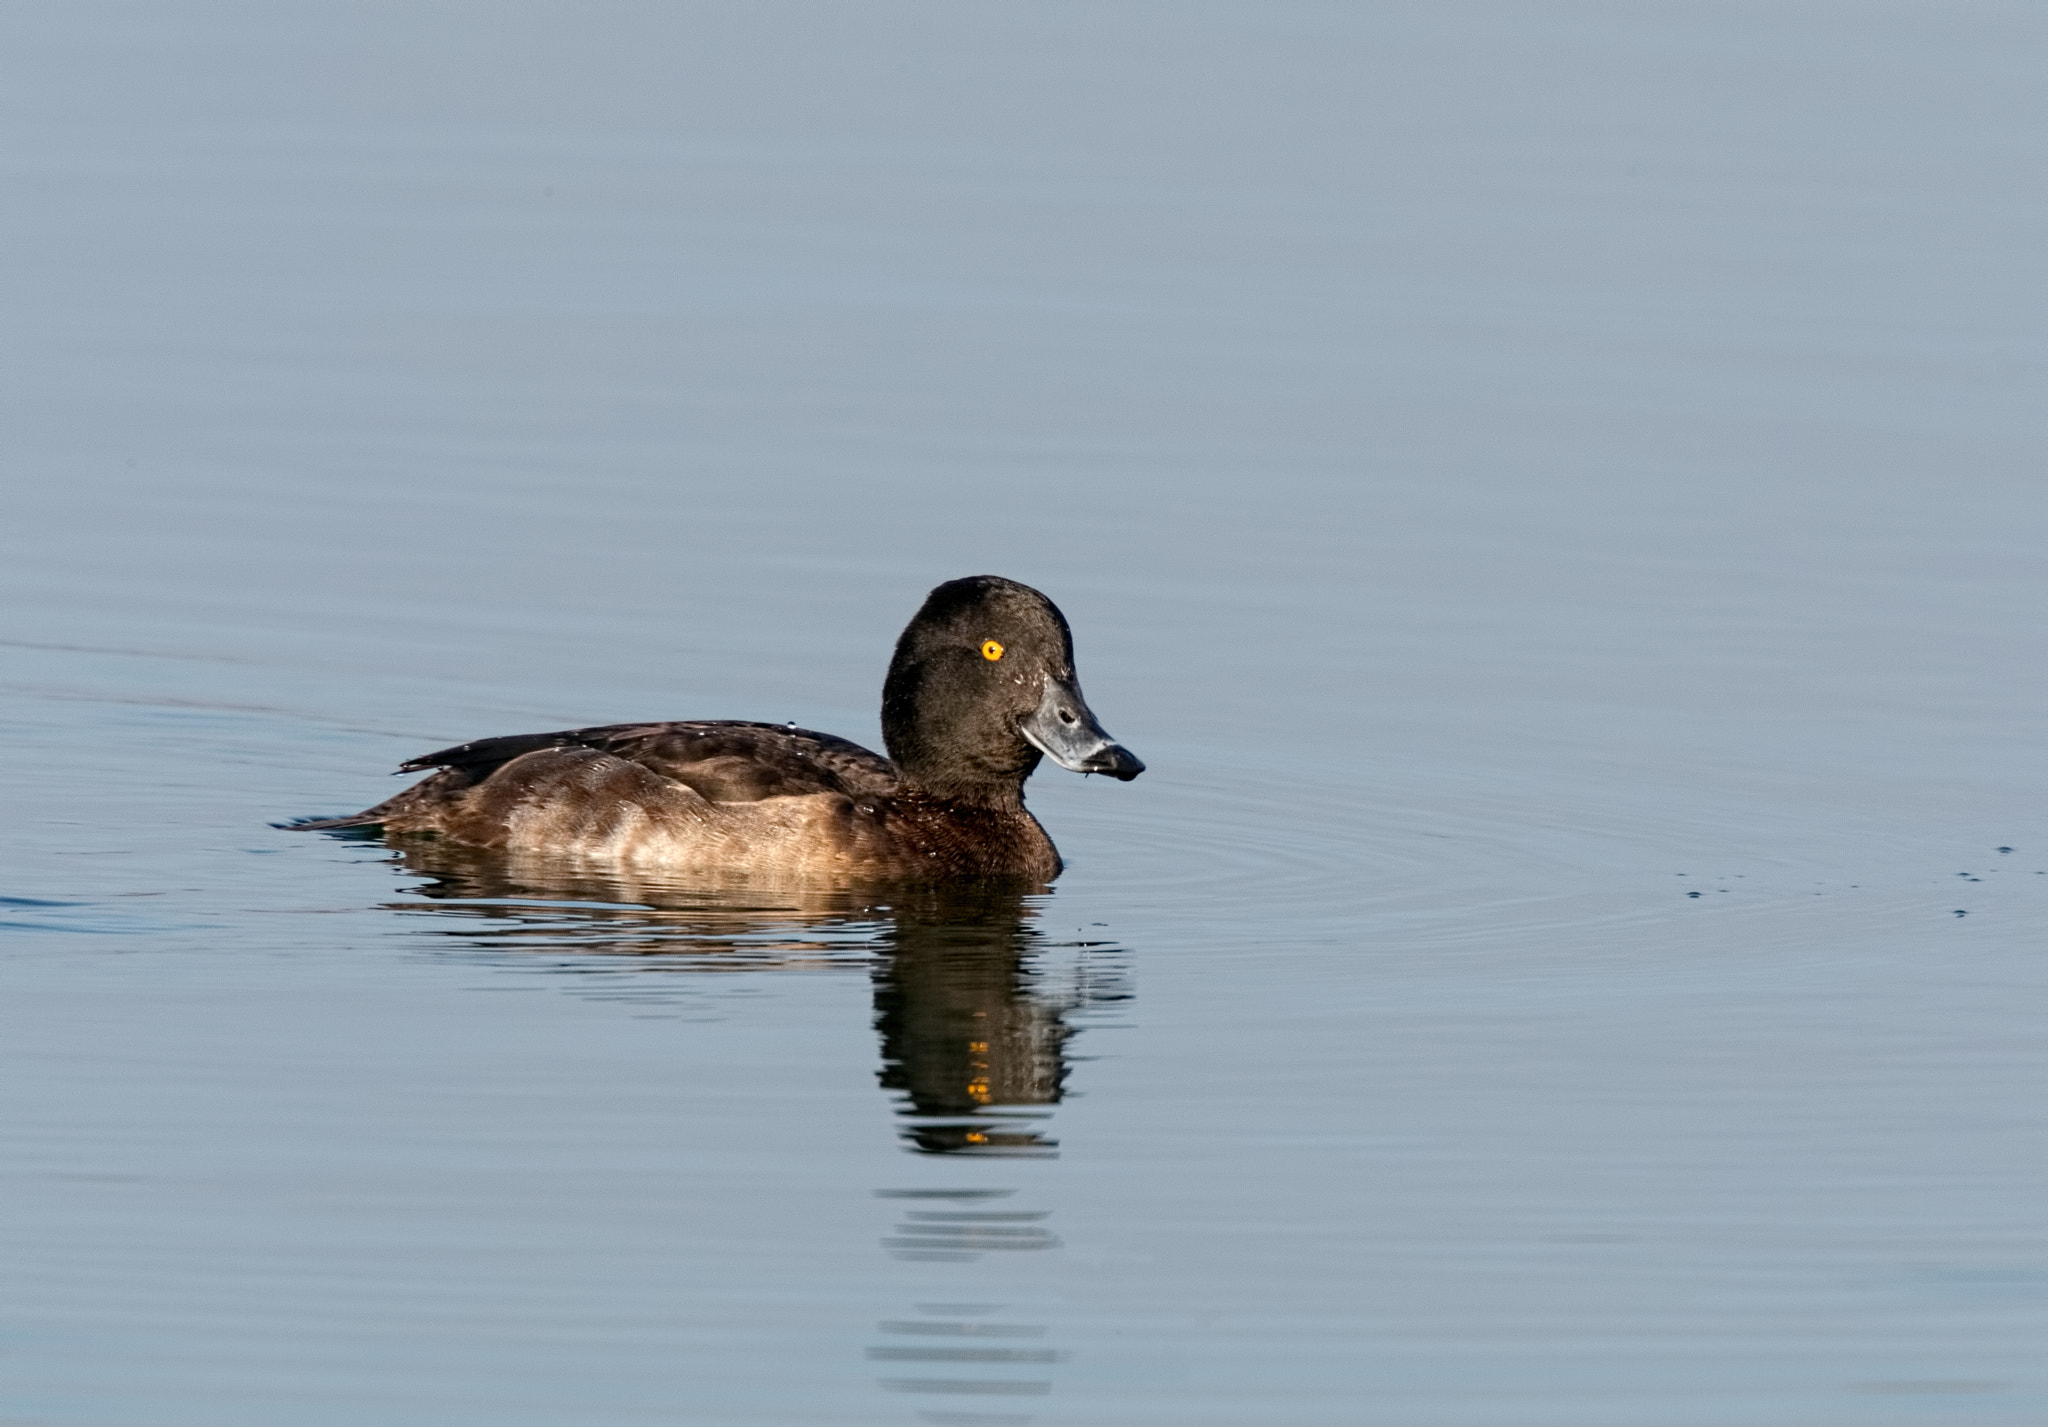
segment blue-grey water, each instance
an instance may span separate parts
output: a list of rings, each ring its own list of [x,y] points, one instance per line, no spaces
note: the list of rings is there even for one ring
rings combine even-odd
[[[0,1423],[70,1427],[622,1427],[626,1424],[1362,1424],[1762,1427],[2048,1421],[2048,475],[2047,14],[2026,3],[1783,4],[245,3],[17,4],[0,28]],[[1071,864],[1049,896],[902,902],[719,890],[272,829],[388,796],[399,760],[470,737],[654,717],[789,720],[871,742],[890,642],[931,584],[987,571],[1043,587],[1070,616],[1090,703],[1151,770],[1129,786],[1042,771],[1030,797]]]

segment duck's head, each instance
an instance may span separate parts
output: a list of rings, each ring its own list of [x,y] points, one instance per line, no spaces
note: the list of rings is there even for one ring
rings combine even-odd
[[[1126,781],[1143,772],[1144,763],[1109,737],[1088,708],[1075,675],[1070,629],[1058,608],[1038,590],[1000,577],[977,576],[949,581],[935,588],[900,637],[884,687],[882,722],[887,752],[912,783],[941,795],[978,800],[1011,798],[1044,755],[1070,771],[1105,774]]]

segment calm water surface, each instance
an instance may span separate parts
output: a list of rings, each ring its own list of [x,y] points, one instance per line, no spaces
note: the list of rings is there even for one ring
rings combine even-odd
[[[2028,6],[495,5],[258,7],[180,2],[19,7],[0,22],[0,483],[0,1017],[0,1424],[829,1424],[2021,1424],[2048,1420],[2048,961],[2042,185],[2048,25]],[[1067,610],[1090,703],[1151,770],[1129,786],[1042,772],[1030,796],[1071,863],[1054,889],[917,896],[698,885],[272,829],[383,798],[399,760],[468,737],[653,717],[786,719],[871,742],[890,641],[932,583],[984,571],[1038,584]]]

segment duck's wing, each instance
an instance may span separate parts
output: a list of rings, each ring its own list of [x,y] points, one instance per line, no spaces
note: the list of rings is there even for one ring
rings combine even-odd
[[[586,748],[614,755],[688,787],[710,803],[736,803],[828,792],[854,797],[894,792],[900,780],[892,762],[846,739],[793,726],[730,721],[621,724],[545,734],[504,736],[470,742],[413,759],[400,766],[402,771],[455,770],[471,785],[489,778],[500,767],[527,754],[545,749]]]

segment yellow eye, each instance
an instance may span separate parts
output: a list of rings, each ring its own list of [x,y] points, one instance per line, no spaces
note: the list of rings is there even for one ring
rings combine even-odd
[[[1005,647],[998,641],[992,639],[984,642],[981,646],[981,653],[986,660],[997,661],[1003,657]]]

